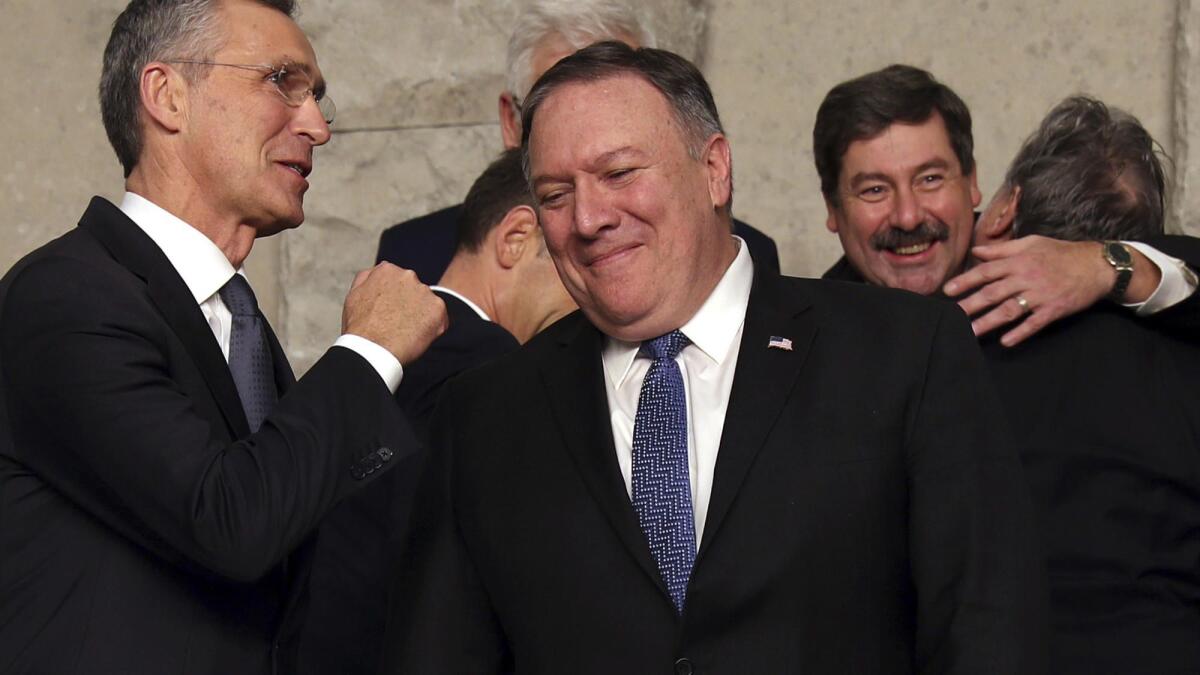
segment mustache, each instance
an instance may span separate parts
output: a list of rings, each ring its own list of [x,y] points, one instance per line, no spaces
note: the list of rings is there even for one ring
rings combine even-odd
[[[949,236],[949,227],[943,223],[936,221],[924,221],[912,230],[904,230],[893,227],[874,233],[869,242],[875,250],[893,250],[907,246],[925,243],[939,242],[947,240]]]

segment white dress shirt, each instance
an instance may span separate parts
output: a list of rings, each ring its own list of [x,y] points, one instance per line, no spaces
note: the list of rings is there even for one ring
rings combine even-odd
[[[225,255],[213,241],[185,222],[143,197],[131,192],[126,192],[119,208],[128,217],[159,247],[187,286],[214,335],[227,362],[229,355],[232,314],[219,296],[219,291],[234,274],[245,274],[243,269],[235,270]],[[404,375],[401,364],[389,351],[373,342],[359,336],[347,334],[339,337],[333,345],[350,349],[365,358],[393,393]]]
[[[1183,261],[1171,257],[1144,243],[1131,241],[1122,243],[1136,249],[1153,262],[1161,270],[1161,281],[1149,298],[1141,303],[1124,304],[1126,308],[1134,309],[1138,316],[1148,316],[1168,308],[1190,297],[1197,289],[1198,281],[1196,276]]]
[[[740,238],[735,237],[740,248],[736,257],[701,308],[680,330],[691,341],[675,359],[680,367],[685,389],[688,424],[688,463],[697,547],[702,537],[713,481],[713,475],[734,375],[753,276],[753,267],[748,248]],[[641,343],[624,342],[610,337],[605,339],[602,355],[605,384],[618,462],[628,494],[632,494],[632,450],[634,422],[642,384],[651,363],[650,359],[636,357]]]
[[[461,301],[476,313],[479,317],[488,322],[492,322],[492,319],[474,302],[460,293],[450,288],[438,285],[431,285],[430,288],[433,291],[439,291],[445,293],[454,297]]]

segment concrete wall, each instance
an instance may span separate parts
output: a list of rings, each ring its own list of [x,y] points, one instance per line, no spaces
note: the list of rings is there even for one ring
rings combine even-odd
[[[820,98],[835,83],[894,61],[926,67],[962,94],[974,113],[981,188],[989,196],[1022,139],[1053,104],[1070,93],[1088,92],[1138,115],[1176,161],[1175,223],[1200,235],[1200,11],[1191,0],[1041,0],[921,0],[818,2],[811,0],[642,0],[641,10],[656,26],[662,45],[697,59],[710,79],[735,152],[736,213],[777,238],[785,272],[817,276],[838,256],[837,238],[828,232],[811,155],[811,127]],[[253,284],[299,370],[305,369],[338,333],[341,299],[356,269],[372,264],[379,231],[394,223],[461,200],[473,178],[500,148],[495,99],[502,85],[504,44],[520,0],[306,0],[299,23],[309,32],[340,110],[334,140],[318,152],[304,227],[258,244],[248,264]],[[0,54],[7,66],[0,145],[8,154],[1,173],[0,269],[6,269],[25,252],[73,226],[90,194],[119,198],[122,179],[101,127],[95,93],[101,52],[111,24],[125,0],[0,0]]]

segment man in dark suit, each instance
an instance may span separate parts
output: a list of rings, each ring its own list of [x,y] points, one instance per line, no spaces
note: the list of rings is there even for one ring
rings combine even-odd
[[[546,249],[521,166],[519,150],[506,150],[474,183],[465,199],[458,234],[457,254],[434,291],[445,302],[450,325],[418,360],[408,366],[395,396],[421,438],[425,440],[430,416],[446,382],[458,374],[507,354],[576,307],[559,279]],[[396,471],[346,499],[327,516],[318,533],[309,612],[301,642],[301,672],[322,675],[327,673],[375,675],[383,639],[389,587],[399,560],[397,552],[408,521],[415,481],[415,471]]]
[[[981,201],[975,172],[971,114],[961,98],[927,72],[910,66],[894,65],[836,85],[821,103],[813,130],[814,156],[828,210],[827,227],[840,238],[846,255],[823,275],[828,279],[856,281],[932,295],[960,297],[960,306],[972,317],[975,333],[982,335],[1004,325],[1008,327],[1000,342],[1011,347],[1056,320],[1086,308],[1108,296],[1123,273],[1095,241],[1066,242],[1035,235],[1001,245],[972,247],[974,209]],[[1130,278],[1111,299],[1145,317],[1188,300],[1196,291],[1195,275],[1186,264],[1163,253],[1186,254],[1196,242],[1160,237],[1148,243],[1128,242]],[[965,271],[969,253],[982,263]],[[1190,257],[1188,264],[1200,266],[1200,258]]]
[[[445,324],[443,304],[409,274],[387,265],[360,274],[345,302],[342,338],[297,382],[240,269],[255,239],[300,224],[314,147],[328,141],[332,108],[311,46],[291,17],[291,2],[168,3],[134,0],[112,26],[101,79],[101,106],[107,132],[125,171],[127,192],[119,207],[95,197],[75,229],[24,258],[0,282],[0,551],[0,671],[8,673],[294,673],[293,639],[304,597],[312,530],[339,498],[374,480],[414,451],[417,442],[391,397],[403,364],[417,357]]]
[[[693,65],[673,54],[606,41],[567,57],[543,76],[524,105],[526,167],[548,246],[566,286],[582,310],[548,329],[518,352],[450,382],[435,418],[435,445],[392,609],[387,672],[456,673],[731,673],[1044,673],[1044,584],[1029,525],[1031,514],[1020,471],[966,321],[954,307],[887,290],[785,278],[759,266],[730,234],[731,156],[709,88]]]
[[[1188,265],[1159,257],[1158,248],[1185,259],[1198,261],[1195,238],[1162,236],[1164,178],[1150,137],[1134,119],[1086,99],[1069,100],[1051,114],[1018,155],[997,197],[977,220],[972,208],[979,201],[971,174],[970,117],[960,99],[922,70],[893,66],[834,87],[822,106],[813,135],[832,225],[846,244],[847,256],[826,275],[831,278],[896,286],[936,295],[945,278],[962,270],[972,249],[987,259],[950,282],[966,288],[995,283],[960,303],[969,311],[994,304],[1004,323],[1019,322],[1049,302],[1051,315],[1067,315],[1027,341],[1011,341],[1012,324],[1003,338],[985,337],[983,347],[1017,437],[1036,504],[1050,573],[1054,626],[1051,673],[1195,673],[1198,664],[1197,545],[1191,536],[1200,520],[1196,430],[1200,413],[1192,384],[1197,374],[1195,279]],[[1066,266],[1075,286],[1065,299],[993,264],[1029,252],[1049,277]],[[1168,273],[1181,278],[1182,298],[1166,285]],[[1154,241],[1156,249],[1122,242],[1136,239]],[[1152,317],[1134,318],[1157,300]]]
[[[1054,633],[1052,672],[1068,675],[1151,673],[1182,675],[1200,670],[1200,483],[1200,402],[1195,383],[1200,380],[1200,350],[1195,339],[1160,330],[1164,316],[1142,322],[1112,303],[1103,303],[1058,322],[1018,348],[1006,348],[989,338],[983,348],[1018,440],[1039,515],[1050,575]],[[1003,184],[976,225],[976,243],[991,245],[1038,234],[1070,241],[1105,241],[1112,255],[1121,256],[1119,241],[1162,235],[1165,183],[1154,141],[1134,117],[1089,98],[1069,98],[1051,111],[1013,159]]]
[[[560,59],[587,45],[604,40],[617,40],[633,46],[656,46],[653,33],[641,25],[632,11],[624,5],[610,0],[578,0],[569,3],[543,0],[534,0],[522,10],[509,41],[507,60],[507,89],[498,96],[498,111],[503,143],[507,150],[521,145],[521,103],[541,74]],[[393,226],[382,232],[377,258],[415,271],[423,283],[434,284],[441,277],[455,252],[455,233],[463,205],[457,204]],[[742,221],[733,219],[734,232],[746,242],[756,262],[774,271],[780,270],[776,244],[770,237]]]

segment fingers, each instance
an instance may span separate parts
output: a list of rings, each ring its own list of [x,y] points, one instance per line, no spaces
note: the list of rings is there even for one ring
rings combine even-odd
[[[1012,347],[1037,333],[1051,323],[1050,312],[1033,312],[1022,322],[1002,336],[1000,342],[1004,347]]]
[[[1031,303],[1027,300],[1023,303],[1017,298],[1026,299],[1021,296],[1014,294],[998,303],[991,303],[995,306],[985,314],[972,322],[972,329],[977,336],[982,336],[998,328],[1013,322],[1028,314],[1027,321],[1034,316],[1035,312]]]
[[[355,276],[351,285],[351,289],[354,289],[358,287],[366,281],[373,269],[366,269],[364,270],[360,270]]]
[[[1011,276],[1001,276],[996,280],[988,279],[987,283],[973,293],[962,298],[958,301],[959,305],[968,316],[975,316],[1002,303],[1017,294],[1027,290],[1018,280]]]

